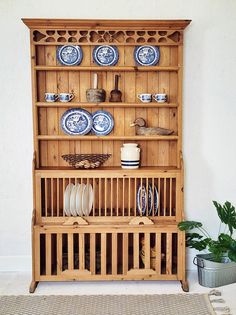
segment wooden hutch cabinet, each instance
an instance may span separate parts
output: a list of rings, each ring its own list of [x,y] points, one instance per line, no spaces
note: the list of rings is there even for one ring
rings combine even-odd
[[[32,222],[32,246],[33,268],[30,292],[34,292],[39,281],[140,280],[181,280],[183,291],[189,291],[185,273],[185,233],[178,230],[177,223],[183,219],[183,174],[182,149],[182,111],[183,33],[190,20],[78,20],[56,19],[22,19],[30,29],[34,134],[34,148],[35,152],[33,165],[34,199],[34,208]],[[61,116],[70,108],[82,108],[91,113],[99,109],[108,111],[114,118],[114,128],[108,136],[98,136],[93,134],[83,135],[69,135],[64,133],[60,125]],[[66,216],[64,209],[64,192],[69,183],[92,184],[94,199],[91,212],[88,216]],[[65,154],[83,154],[112,154],[102,167],[91,169],[74,169],[61,158]],[[121,169],[120,149],[123,144],[128,142],[137,143],[141,150],[141,163],[138,169]],[[84,53],[81,65],[71,66],[61,65],[57,59],[57,48],[63,45],[79,45]],[[98,66],[93,59],[93,49],[100,45],[115,45],[119,53],[119,60],[115,66]],[[135,63],[134,48],[141,45],[159,46],[160,59],[157,65],[149,66],[139,66]],[[156,212],[153,203],[147,205],[147,210],[141,213],[137,209],[137,191],[139,186],[158,190],[158,208]],[[167,128],[175,131],[170,135],[137,135],[135,128],[129,126],[138,117],[144,118],[148,126]],[[106,101],[101,103],[89,103],[86,98],[86,90],[91,87],[94,73],[98,74],[98,86],[106,91]],[[136,96],[141,93],[161,93],[164,89],[169,101],[163,103],[153,102],[143,103]],[[71,102],[45,102],[45,92],[61,93],[66,92],[74,93],[75,97]],[[114,77],[117,73],[120,77],[119,89],[122,93],[122,102],[109,102],[110,91],[114,88]]]

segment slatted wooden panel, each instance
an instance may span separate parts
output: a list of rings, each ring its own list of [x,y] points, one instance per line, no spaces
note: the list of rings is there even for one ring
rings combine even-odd
[[[146,71],[138,72],[116,72],[102,71],[98,73],[99,79],[99,86],[107,91],[106,101],[109,102],[110,92],[114,87],[114,75],[119,73],[120,77],[119,89],[122,91],[122,101],[126,103],[141,103],[137,98],[137,94],[147,92],[152,93],[165,91],[168,94],[169,102],[177,105],[178,94],[178,76],[176,71],[172,71],[150,72]],[[61,155],[68,153],[112,153],[112,158],[104,165],[111,166],[120,166],[120,157],[119,155],[121,144],[126,141],[113,140],[105,141],[93,141],[87,140],[85,135],[84,140],[80,141],[53,140],[48,141],[40,140],[40,166],[64,166],[67,164],[62,160]],[[111,134],[115,136],[135,136],[135,128],[129,125],[138,117],[142,117],[147,120],[148,126],[157,126],[173,129],[178,135],[178,112],[177,108],[165,108],[167,107],[147,108],[144,103],[142,108],[128,108],[118,108],[111,105],[111,107],[84,108],[91,112],[100,109],[106,110],[114,116],[115,126]],[[73,102],[86,102],[86,91],[91,85],[94,71],[74,71],[72,66],[70,71],[38,71],[38,102],[44,102],[44,92],[73,92],[75,95]],[[142,166],[177,166],[177,160],[178,156],[176,140],[160,141],[136,141],[140,146],[142,150]],[[39,108],[39,135],[65,135],[60,126],[60,118],[66,109],[61,103],[59,107]],[[39,46],[37,49],[37,65],[58,65],[56,58],[56,46]],[[160,51],[161,56],[159,66],[178,66],[178,51],[177,47],[161,46]],[[117,66],[134,66],[133,50],[135,46],[119,46],[119,61]],[[95,46],[83,46],[84,58],[80,66],[93,66],[92,51]]]
[[[65,175],[63,177],[55,172],[53,176],[45,174],[37,176],[36,206],[38,218],[44,218],[44,220],[52,218],[62,218],[66,219],[67,215],[64,208],[64,204],[65,192],[69,184],[78,185],[84,185],[89,184],[92,186],[94,199],[89,217],[95,217],[99,216],[106,217],[113,217],[148,216],[172,220],[180,218],[182,211],[180,199],[182,185],[180,174],[160,174],[144,176],[143,177],[130,174],[125,176],[119,175],[114,178],[110,175],[105,177],[101,173],[89,178],[87,177],[68,177]],[[145,194],[149,196],[149,202],[140,197]],[[143,187],[139,199],[137,195],[139,188]],[[82,195],[77,192],[78,197],[82,202]],[[141,207],[146,210],[142,213],[140,210]]]
[[[112,279],[119,279],[119,277],[130,278],[135,278],[160,279],[165,276],[174,279],[178,275],[181,279],[181,268],[178,268],[178,264],[181,259],[181,250],[179,246],[182,238],[182,232],[175,231],[172,227],[166,231],[155,228],[148,230],[139,229],[127,231],[123,231],[122,228],[116,232],[107,228],[107,231],[99,231],[99,227],[93,232],[89,229],[83,228],[80,232],[72,228],[61,229],[53,228],[45,230],[37,227],[36,232],[36,242],[35,246],[36,256],[40,257],[39,262],[36,267],[36,273],[38,280],[49,280],[54,278],[66,280],[81,278],[89,280],[97,277]]]

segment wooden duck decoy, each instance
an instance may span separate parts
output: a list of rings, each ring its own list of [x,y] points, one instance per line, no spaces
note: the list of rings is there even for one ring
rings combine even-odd
[[[158,127],[147,127],[146,121],[143,118],[139,117],[141,118],[136,118],[134,122],[130,124],[131,127],[136,126],[136,134],[139,135],[170,135],[174,133],[174,131],[169,129]]]

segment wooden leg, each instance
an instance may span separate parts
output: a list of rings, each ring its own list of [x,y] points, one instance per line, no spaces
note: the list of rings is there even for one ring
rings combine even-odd
[[[179,282],[181,282],[182,291],[183,290],[185,292],[189,292],[189,288],[188,281],[187,280],[183,280]]]
[[[36,281],[32,281],[29,288],[29,293],[34,293],[36,288],[38,284],[38,282]]]

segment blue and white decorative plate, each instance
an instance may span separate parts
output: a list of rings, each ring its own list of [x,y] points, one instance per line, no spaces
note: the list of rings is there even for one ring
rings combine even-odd
[[[70,45],[64,45],[66,46],[61,46],[57,48],[57,58],[59,62],[63,65],[69,66],[78,65],[81,63],[83,57],[83,53],[81,48],[80,46]]]
[[[68,110],[62,115],[61,120],[61,127],[63,131],[67,134],[72,135],[84,135],[90,132],[93,124],[93,122],[91,114],[87,111],[79,108],[74,108],[76,109],[70,109]]]
[[[113,117],[109,112],[101,110],[98,110],[92,114],[93,122],[92,131],[97,135],[102,135],[100,136],[108,135],[112,130],[114,126],[114,121]]]
[[[141,185],[138,186],[137,195],[136,197],[137,201],[137,209],[139,214],[146,215],[152,215],[153,207],[154,209],[154,215],[156,215],[158,211],[158,206],[159,198],[158,191],[156,186],[155,184],[152,190],[152,185],[149,184],[148,187],[148,203],[147,200],[147,188],[145,184],[144,184],[141,189]],[[148,206],[148,210],[147,208]]]
[[[105,45],[101,45],[94,48],[93,53],[93,59],[95,62],[97,64],[101,66],[113,66],[118,62],[119,56],[118,50],[116,46]]]
[[[143,45],[145,46],[137,46],[134,51],[134,58],[137,64],[143,66],[151,66],[155,65],[159,62],[160,56],[160,52],[159,47],[147,45]]]

